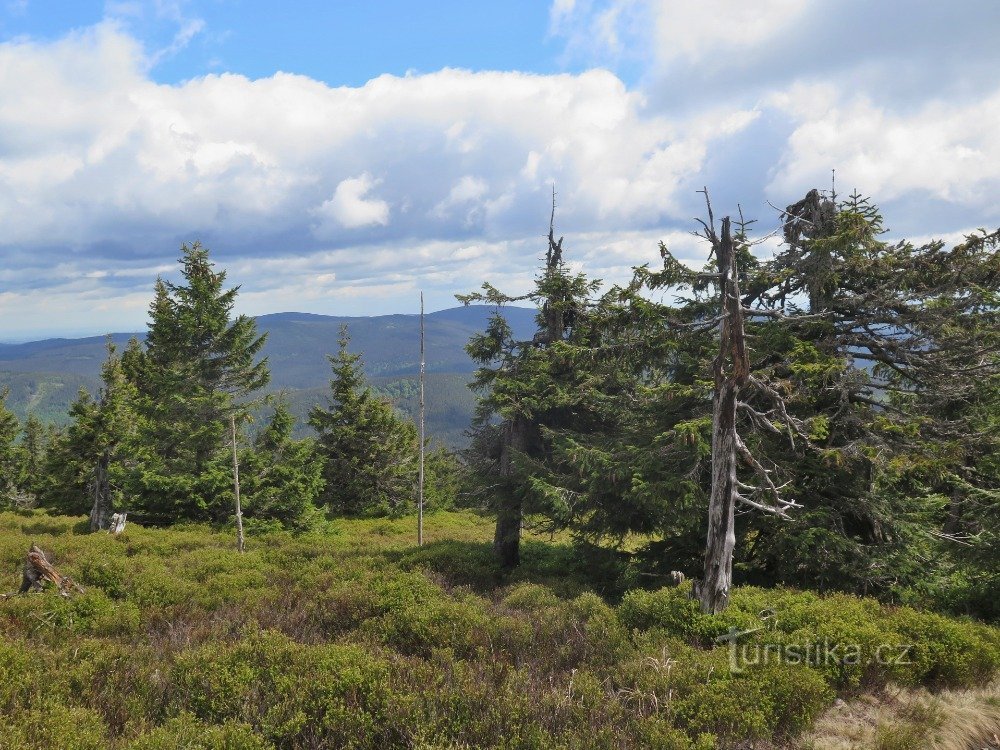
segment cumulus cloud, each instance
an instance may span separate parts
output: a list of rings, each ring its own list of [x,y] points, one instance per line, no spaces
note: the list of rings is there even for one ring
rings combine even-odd
[[[754,117],[752,111],[727,111],[724,116],[681,119],[647,113],[644,96],[607,71],[545,76],[514,72],[475,72],[447,69],[425,75],[381,76],[360,87],[333,87],[305,77],[281,73],[257,81],[233,74],[211,75],[170,86],[150,80],[142,48],[116,24],[106,23],[51,42],[15,41],[0,45],[0,128],[6,149],[0,163],[0,216],[5,228],[2,246],[35,254],[73,252],[96,265],[174,255],[179,241],[198,237],[223,253],[265,256],[278,246],[308,253],[320,243],[336,247],[370,243],[477,237],[487,240],[535,235],[546,223],[550,185],[559,186],[561,221],[580,231],[655,226],[680,211],[678,197],[716,139],[729,137]]]
[[[1000,186],[997,132],[1000,127],[1000,88],[995,73],[1000,61],[1000,50],[990,37],[1000,21],[1000,5],[986,0],[965,0],[948,6],[930,3],[798,0],[766,0],[751,4],[722,0],[584,0],[552,4],[552,32],[565,39],[569,54],[596,64],[617,64],[634,49],[644,56],[639,88],[647,92],[649,111],[683,112],[689,121],[711,110],[736,116],[752,110],[761,126],[742,127],[729,138],[716,140],[701,162],[705,178],[736,199],[759,205],[767,198],[780,203],[812,187],[828,185],[834,168],[841,184],[874,195],[888,211],[905,215],[904,231],[930,231],[929,221],[944,221],[941,231],[1000,220],[993,197]]]
[[[51,41],[15,40],[0,44],[0,244],[6,263],[0,275],[0,312],[31,308],[54,323],[65,311],[119,298],[130,302],[88,314],[102,325],[117,312],[129,319],[117,327],[140,325],[152,277],[172,270],[180,242],[201,239],[242,286],[243,306],[252,313],[295,308],[318,312],[384,312],[405,309],[404,296],[422,286],[432,304],[447,306],[454,292],[476,288],[486,277],[517,292],[529,285],[542,250],[552,186],[557,187],[557,227],[567,233],[567,250],[595,276],[620,281],[636,263],[656,262],[656,242],[663,237],[690,263],[701,264],[704,251],[685,233],[702,207],[696,189],[710,185],[719,213],[735,211],[738,203],[766,227],[777,222],[764,200],[783,205],[813,186],[825,186],[834,167],[845,190],[855,186],[883,203],[891,225],[902,234],[952,233],[1000,221],[993,196],[1000,187],[1000,89],[995,76],[1000,50],[989,37],[1000,16],[995,0],[964,0],[945,12],[927,4],[766,0],[750,5],[729,0],[553,0],[549,30],[582,72],[546,75],[514,71],[444,70],[374,79],[359,87],[337,87],[286,72],[255,80],[227,72],[164,85],[150,77],[151,66],[205,32],[180,3],[161,0],[157,12],[173,29],[163,43],[146,50],[131,34],[129,4],[117,4],[111,21]]]
[[[316,212],[322,222],[315,230],[317,236],[328,236],[330,232],[327,227],[328,220],[334,220],[342,227],[353,229],[374,225],[385,226],[389,221],[390,206],[386,201],[371,197],[365,197],[382,181],[374,179],[365,171],[359,176],[346,179],[338,184],[331,199],[323,202]]]
[[[993,208],[1000,181],[1000,139],[996,138],[1000,124],[1000,89],[983,98],[959,106],[934,100],[905,112],[891,109],[865,96],[843,96],[827,87],[793,89],[773,96],[773,105],[788,113],[798,124],[787,143],[787,148],[771,184],[772,191],[787,193],[829,174],[830,165],[835,165],[883,201],[891,201],[907,195],[922,194],[968,207]]]

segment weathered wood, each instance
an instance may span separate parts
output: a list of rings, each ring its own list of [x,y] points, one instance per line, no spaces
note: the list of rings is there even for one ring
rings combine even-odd
[[[418,547],[423,545],[423,522],[425,471],[425,338],[424,298],[421,290],[420,297],[420,354],[419,377],[419,458],[418,499],[418,518],[417,539]]]
[[[240,491],[237,433],[236,428],[235,414],[231,412],[230,419],[232,446],[232,454],[233,476],[235,503],[235,512],[237,532],[237,548],[240,553],[245,552],[245,540],[242,515]]]
[[[742,307],[736,270],[730,217],[722,219],[721,238],[717,238],[712,229],[711,238],[720,276],[724,315],[721,323],[720,350],[713,364],[714,383],[712,453],[712,480],[709,508],[708,530],[703,578],[696,589],[702,612],[716,614],[726,608],[732,583],[732,563],[735,540],[734,510],[739,497],[737,466],[740,442],[736,429],[736,415],[739,391],[746,385],[749,375],[749,362],[746,344]]]
[[[57,586],[61,595],[67,597],[74,591],[83,593],[83,588],[76,584],[70,577],[61,575],[48,561],[43,551],[36,545],[32,544],[27,554],[23,570],[22,584],[18,593],[23,594],[33,590],[42,591],[45,581],[51,582]]]
[[[111,518],[110,525],[108,530],[112,535],[117,536],[123,532],[126,524],[127,514],[123,512],[121,513],[115,513]]]

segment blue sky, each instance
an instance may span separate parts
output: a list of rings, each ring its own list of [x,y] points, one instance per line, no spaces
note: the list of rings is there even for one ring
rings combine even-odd
[[[274,4],[228,0],[0,1],[0,317],[0,340],[142,328],[155,275],[174,275],[180,243],[200,239],[241,286],[240,310],[254,314],[291,310],[336,314],[413,312],[422,288],[433,310],[488,280],[517,293],[529,285],[542,250],[553,184],[558,192],[557,224],[571,260],[598,278],[622,281],[634,265],[656,261],[660,239],[691,264],[701,264],[706,251],[690,234],[704,184],[711,189],[718,214],[744,208],[765,232],[778,222],[771,204],[786,205],[815,185],[825,189],[835,168],[841,190],[856,188],[881,204],[894,237],[957,239],[975,227],[999,225],[1000,153],[1000,3],[990,0],[931,3],[805,0],[562,0],[527,2],[299,2],[278,13]]]
[[[21,35],[54,41],[74,29],[83,29],[111,18],[154,53],[170,49],[190,33],[190,39],[174,54],[165,55],[149,72],[152,79],[162,83],[176,83],[201,75],[226,71],[261,79],[280,71],[302,74],[334,86],[357,86],[384,73],[403,75],[409,71],[430,72],[447,66],[480,70],[525,70],[549,74],[573,68],[561,57],[562,45],[548,32],[549,8],[543,1],[523,0],[495,3],[446,0],[425,3],[352,0],[281,3],[228,0],[191,3],[159,2],[95,2],[91,0],[30,0],[26,3],[8,3],[3,19],[3,38]]]

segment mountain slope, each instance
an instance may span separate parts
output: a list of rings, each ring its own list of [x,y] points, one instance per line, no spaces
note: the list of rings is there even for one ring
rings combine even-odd
[[[269,333],[264,353],[269,359],[272,376],[270,391],[286,391],[294,412],[303,422],[311,406],[324,401],[331,372],[327,356],[337,351],[340,326],[347,324],[351,340],[350,350],[362,353],[365,370],[375,387],[391,396],[404,413],[415,413],[419,349],[419,315],[359,317],[328,316],[303,313],[280,313],[257,317],[259,330]],[[23,419],[30,410],[45,421],[63,422],[70,404],[81,386],[96,393],[107,337],[90,337],[78,339],[54,339],[18,344],[0,344],[0,386],[10,386],[9,406]],[[452,446],[461,445],[472,414],[474,395],[466,388],[475,366],[463,349],[471,336],[484,330],[493,308],[486,306],[466,306],[440,311],[426,315],[427,403],[428,434]],[[534,310],[523,308],[506,308],[504,313],[518,338],[530,338],[534,330]],[[111,333],[110,339],[121,348],[134,336],[141,338],[143,333]],[[307,431],[303,423],[299,425],[300,435]]]

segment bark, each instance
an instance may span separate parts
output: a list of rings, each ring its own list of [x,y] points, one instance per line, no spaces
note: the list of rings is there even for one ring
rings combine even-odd
[[[703,579],[696,590],[703,613],[715,614],[727,608],[732,581],[732,562],[735,543],[734,509],[739,497],[737,470],[740,441],[736,431],[736,415],[739,392],[749,378],[749,367],[744,328],[742,307],[735,267],[735,256],[729,216],[722,220],[721,239],[716,239],[713,231],[711,239],[720,274],[724,316],[721,327],[720,350],[713,364],[715,386],[713,403],[712,470],[712,486],[709,504],[709,520]]]
[[[423,545],[423,521],[424,499],[425,469],[425,328],[423,293],[421,291],[420,300],[420,353],[419,376],[419,466],[418,491],[418,518],[417,539],[418,547]]]
[[[94,485],[94,502],[90,517],[90,530],[95,531],[108,529],[114,512],[108,473],[110,462],[110,451],[106,449],[101,455],[97,462]]]
[[[520,544],[523,521],[523,501],[513,488],[505,486],[498,508],[494,542],[494,551],[502,567],[509,570],[520,563]],[[522,417],[516,417],[504,423],[502,428],[500,466],[501,479],[509,479],[513,474],[513,452],[523,451],[526,445],[528,425]]]
[[[240,553],[245,552],[245,540],[242,516],[240,489],[238,455],[237,438],[235,418],[235,414],[230,414],[230,421],[232,442],[233,458],[233,476],[235,503],[235,512],[237,532],[237,548]]]
[[[41,591],[45,581],[51,582],[57,586],[62,596],[68,597],[72,591],[83,592],[83,588],[74,583],[70,577],[61,575],[48,561],[43,551],[37,546],[33,544],[29,549],[23,569],[23,578],[19,593],[26,593],[32,590]]]
[[[523,519],[521,501],[510,497],[503,499],[498,510],[494,542],[494,551],[502,567],[506,569],[512,569],[520,564],[520,542]]]

